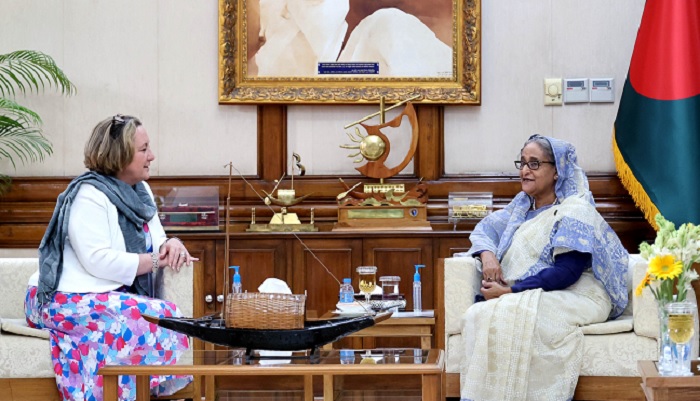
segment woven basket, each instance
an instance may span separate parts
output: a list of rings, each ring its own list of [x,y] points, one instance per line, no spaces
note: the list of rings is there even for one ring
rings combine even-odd
[[[228,295],[225,321],[226,327],[257,329],[300,329],[304,327],[306,295],[269,293],[247,293],[233,293]]]

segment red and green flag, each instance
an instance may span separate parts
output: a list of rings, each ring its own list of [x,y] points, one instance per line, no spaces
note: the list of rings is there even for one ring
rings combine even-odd
[[[650,223],[655,226],[654,217],[659,212],[667,219],[678,225],[688,222],[700,225],[700,0],[647,0],[638,33],[613,132],[613,150],[618,174],[623,184]]]

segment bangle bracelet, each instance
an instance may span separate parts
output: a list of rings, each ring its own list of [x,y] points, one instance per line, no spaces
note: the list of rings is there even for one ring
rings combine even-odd
[[[156,273],[158,270],[159,266],[158,265],[159,255],[157,252],[153,252],[149,255],[151,256],[152,264],[152,273]]]

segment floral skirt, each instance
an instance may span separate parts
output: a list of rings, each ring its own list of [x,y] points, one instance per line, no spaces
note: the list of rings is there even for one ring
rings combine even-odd
[[[64,400],[79,401],[102,400],[103,383],[98,371],[104,364],[127,361],[131,364],[175,364],[179,356],[189,348],[188,336],[159,327],[141,318],[142,314],[161,317],[180,316],[180,312],[174,304],[166,301],[119,291],[104,293],[69,293],[57,292],[50,303],[41,308],[36,299],[37,287],[29,285],[25,301],[25,313],[29,327],[49,330],[52,362],[59,391]],[[152,376],[150,380],[151,394],[156,395],[169,395],[181,389],[193,380],[190,376]],[[134,400],[136,396],[134,376],[122,376],[118,382],[119,400]]]

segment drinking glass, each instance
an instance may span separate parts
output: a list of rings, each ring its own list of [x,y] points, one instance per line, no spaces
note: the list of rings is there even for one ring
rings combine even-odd
[[[368,305],[370,300],[371,293],[376,289],[376,278],[377,266],[359,266],[356,271],[359,275],[359,287],[360,291],[364,294]]]
[[[692,376],[693,374],[690,369],[690,347],[690,343],[695,333],[694,326],[696,306],[688,302],[672,302],[667,305],[666,309],[668,313],[668,331],[672,346],[672,376]]]

